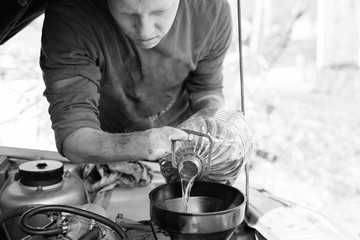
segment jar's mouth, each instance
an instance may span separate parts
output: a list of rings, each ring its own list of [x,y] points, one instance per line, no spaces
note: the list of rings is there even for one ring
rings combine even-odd
[[[183,160],[179,163],[179,165],[178,169],[180,177],[185,180],[189,180],[193,178],[197,178],[197,177],[201,176],[203,168],[201,159],[199,159],[199,157],[195,155],[190,155],[190,154],[186,156],[185,156]]]

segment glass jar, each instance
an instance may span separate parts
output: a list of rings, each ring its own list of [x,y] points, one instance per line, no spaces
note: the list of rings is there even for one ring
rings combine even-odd
[[[206,108],[201,110],[179,125],[178,127],[192,135],[191,140],[187,141],[173,141],[173,147],[172,154],[160,160],[160,164],[161,172],[165,179],[168,183],[180,181],[180,173],[183,178],[190,178],[196,176],[196,181],[211,181],[230,185],[234,183],[246,163],[251,151],[252,145],[252,136],[241,111],[237,110],[221,107],[219,108]]]

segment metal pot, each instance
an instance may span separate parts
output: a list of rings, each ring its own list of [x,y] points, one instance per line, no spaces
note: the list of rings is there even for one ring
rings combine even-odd
[[[188,212],[182,212],[182,197],[181,182],[162,185],[152,190],[149,195],[150,201],[150,216],[152,221],[169,234],[172,240],[180,240],[184,239],[188,240],[197,239],[211,240],[212,239],[221,240],[229,239],[238,226],[243,222],[245,214],[245,198],[241,191],[231,186],[223,184],[210,182],[195,182],[192,188],[188,209]]]

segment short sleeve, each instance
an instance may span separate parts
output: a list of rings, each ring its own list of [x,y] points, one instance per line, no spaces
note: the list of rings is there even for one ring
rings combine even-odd
[[[99,87],[101,76],[100,70],[97,64],[98,54],[96,48],[93,44],[87,30],[87,23],[81,21],[81,14],[74,1],[58,1],[50,0],[45,11],[45,16],[42,35],[42,46],[40,59],[40,63],[46,88],[44,94],[49,103],[49,113],[51,118],[58,150],[62,154],[62,144],[66,137],[76,130],[83,127],[100,128],[98,117]]]
[[[232,24],[230,7],[227,1],[218,1],[221,5],[214,18],[216,23],[213,29],[213,33],[211,38],[210,45],[205,55],[199,60],[195,71],[191,73],[186,85],[187,89],[190,93],[191,102],[194,110],[208,106],[216,106],[224,104],[224,99],[222,91],[223,85],[223,77],[222,73],[223,67],[223,62],[226,54],[231,42],[232,36]]]

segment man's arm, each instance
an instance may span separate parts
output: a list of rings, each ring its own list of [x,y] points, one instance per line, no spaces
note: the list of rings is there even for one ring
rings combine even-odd
[[[190,100],[191,106],[194,112],[206,107],[214,107],[223,106],[225,103],[222,90],[223,88],[223,77],[222,72],[224,59],[231,43],[232,37],[232,24],[230,7],[227,1],[222,1],[224,2],[218,1],[222,3],[217,7],[217,11],[214,17],[216,21],[209,21],[216,24],[212,26],[213,32],[211,36],[212,41],[206,54],[197,64],[197,68],[191,75],[186,85],[190,95]]]
[[[180,140],[184,141],[188,140],[188,134],[181,130],[170,127],[164,127],[160,128],[155,128],[144,131],[131,133],[125,133],[117,134],[107,133],[100,130],[89,128],[82,128],[77,130],[71,134],[64,140],[62,148],[64,155],[71,161],[75,163],[99,163],[97,164],[112,162],[123,161],[140,160],[144,159],[153,161],[161,158],[171,153],[171,145],[172,140]]]
[[[209,107],[220,107],[225,105],[224,97],[221,89],[218,90],[212,90],[206,91],[194,92],[190,95],[191,105],[194,112],[196,112],[204,108]]]

